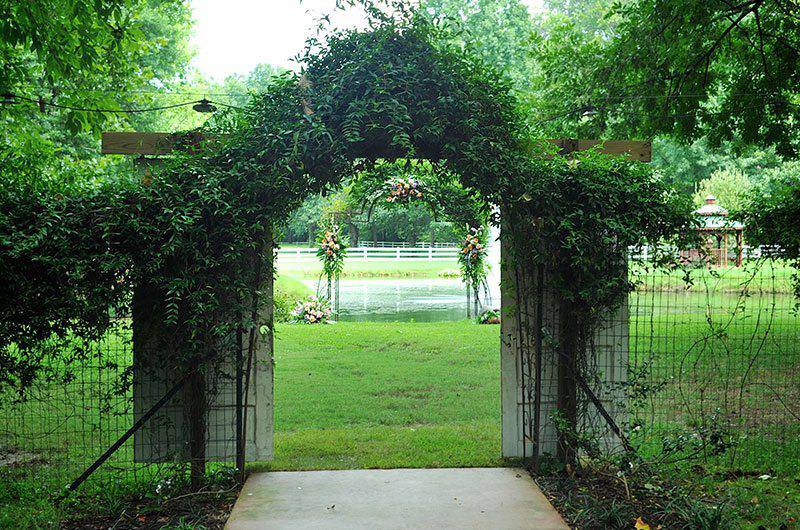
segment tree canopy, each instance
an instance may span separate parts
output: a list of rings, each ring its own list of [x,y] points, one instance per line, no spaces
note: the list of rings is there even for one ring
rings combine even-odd
[[[713,146],[728,141],[741,145],[775,146],[780,154],[795,156],[799,144],[795,127],[800,113],[797,88],[800,57],[798,5],[794,1],[698,2],[688,1],[637,0],[607,5],[606,19],[612,22],[592,32],[569,19],[554,17],[534,50],[542,67],[537,101],[541,130],[568,136],[590,136],[608,134],[668,135],[684,140],[695,140],[706,136]]]
[[[175,80],[185,73],[189,58],[188,39],[190,28],[189,10],[185,4],[177,0],[82,0],[67,2],[51,1],[4,2],[0,10],[0,91],[37,100],[41,97],[44,104],[88,108],[124,109],[128,93],[151,90]],[[107,124],[113,115],[61,108],[64,124],[72,131],[95,129]],[[147,100],[146,94],[139,94],[138,101]]]

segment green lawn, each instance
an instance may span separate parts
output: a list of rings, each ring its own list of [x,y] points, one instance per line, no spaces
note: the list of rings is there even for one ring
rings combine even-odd
[[[500,456],[499,328],[464,321],[447,323],[340,323],[330,326],[278,325],[276,329],[275,414],[275,461],[250,464],[252,469],[326,469],[391,467],[476,466],[505,465]],[[743,528],[777,527],[791,517],[800,518],[800,433],[783,408],[782,400],[793,406],[800,395],[796,374],[800,372],[798,314],[790,312],[793,299],[783,296],[746,299],[743,309],[737,309],[737,296],[709,289],[688,294],[674,289],[636,294],[631,300],[631,347],[638,361],[651,361],[654,379],[669,382],[642,413],[655,419],[649,429],[666,428],[689,419],[686,409],[713,415],[717,403],[741,404],[743,413],[732,418],[753,430],[732,454],[673,468],[674,481],[698,484],[711,495],[728,499],[742,518]],[[127,413],[82,425],[80,419],[98,408],[94,396],[105,384],[99,380],[93,386],[67,385],[55,391],[71,398],[63,403],[72,419],[63,424],[38,424],[60,416],[44,402],[27,404],[20,426],[46,435],[35,442],[57,448],[41,455],[45,463],[0,470],[0,526],[53,526],[70,508],[56,509],[49,498],[79,473],[85,460],[71,459],[72,454],[81,454],[83,436],[99,447],[110,442],[131,423]],[[275,288],[291,297],[303,297],[308,291],[300,281],[282,275]],[[119,492],[129,489],[122,480],[114,487],[98,491],[107,498],[97,506],[118,507]],[[737,378],[748,371],[755,384],[739,398]],[[111,463],[119,466],[130,461],[130,447],[126,445]],[[780,304],[768,322],[757,316],[774,303]],[[773,513],[787,514],[774,524]]]
[[[276,459],[268,467],[275,469],[320,469],[384,467],[500,466],[499,326],[479,326],[467,321],[431,324],[411,323],[341,323],[331,326],[281,325],[277,326],[275,383]]]

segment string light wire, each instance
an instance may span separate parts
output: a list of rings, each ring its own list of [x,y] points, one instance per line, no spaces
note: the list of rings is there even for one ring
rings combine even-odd
[[[154,107],[131,109],[108,109],[81,107],[56,103],[47,101],[42,98],[33,98],[16,94],[4,94],[4,98],[14,100],[19,100],[33,103],[37,105],[43,110],[48,106],[55,108],[80,112],[85,112],[115,114],[132,114],[163,111],[192,105],[207,104],[218,105],[237,110],[246,110],[242,108],[228,104],[209,100],[204,98],[202,99]]]

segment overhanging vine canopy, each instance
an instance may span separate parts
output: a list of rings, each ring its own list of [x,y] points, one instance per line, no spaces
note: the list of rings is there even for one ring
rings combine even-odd
[[[46,359],[98,339],[112,324],[107,311],[124,311],[136,286],[155,285],[163,300],[160,310],[175,329],[178,357],[165,361],[181,366],[217,355],[220,341],[253,322],[230,319],[230,315],[253,315],[252,306],[263,293],[258,282],[273,266],[262,251],[274,225],[285,219],[307,195],[334,187],[346,177],[398,160],[427,160],[441,186],[454,186],[466,201],[449,203],[448,217],[466,221],[489,213],[490,204],[514,204],[524,196],[545,167],[539,158],[546,152],[526,136],[516,101],[504,76],[479,60],[469,50],[452,47],[442,29],[424,13],[404,9],[395,17],[381,17],[366,31],[335,31],[323,40],[311,40],[301,58],[302,71],[277,77],[266,94],[255,96],[245,112],[222,117],[204,131],[214,140],[176,155],[144,182],[134,176],[114,182],[88,175],[80,185],[44,185],[4,173],[0,201],[0,383],[25,388],[48,366]],[[573,194],[597,191],[580,185],[584,171],[570,173],[562,168],[554,174],[573,181]],[[676,227],[652,222],[638,239],[667,235]],[[614,177],[623,181],[633,163],[621,162],[614,166]],[[634,230],[630,225],[609,223],[605,240],[614,241],[614,230]],[[545,193],[555,193],[560,184],[554,179],[541,182]],[[648,188],[656,202],[663,189],[656,184]],[[584,238],[561,241],[564,246]],[[530,211],[535,218],[546,211]]]

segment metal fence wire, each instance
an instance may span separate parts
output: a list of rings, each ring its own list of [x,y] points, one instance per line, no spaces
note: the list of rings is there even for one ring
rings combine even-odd
[[[56,498],[129,431],[138,419],[173,387],[178,379],[172,374],[167,377],[149,372],[136,383],[135,376],[131,318],[118,317],[112,331],[99,341],[86,345],[76,343],[77,354],[62,351],[61,361],[54,361],[48,370],[48,376],[37,381],[21,400],[18,395],[7,392],[0,400],[0,465],[19,479],[24,474],[40,483],[44,491]],[[112,484],[149,484],[157,489],[159,483],[171,484],[177,476],[186,476],[188,471],[184,408],[185,390],[176,392],[115,451],[98,468],[81,487],[95,492]],[[222,466],[231,466],[234,460],[236,436],[235,411],[229,407],[232,375],[209,369],[206,401],[208,444]]]
[[[793,473],[800,469],[800,315],[792,284],[795,271],[786,261],[764,257],[746,260],[742,266],[721,268],[700,264],[660,267],[647,260],[630,262],[629,277],[635,287],[623,305],[604,319],[589,341],[579,370],[595,395],[641,456],[669,464],[701,459],[723,469],[776,469]],[[537,407],[540,418],[550,418],[557,409],[557,344],[548,345],[558,334],[556,308],[545,290],[542,370],[538,372],[541,398],[537,400],[535,352],[533,346],[522,352],[524,415],[527,441],[551,449],[559,444],[554,421],[545,419],[534,425]],[[580,442],[609,456],[622,453],[623,443],[585,393],[578,389]]]
[[[781,463],[794,473],[800,466],[800,317],[792,290],[793,269],[783,261],[767,258],[747,259],[742,267],[658,268],[649,263],[631,265],[629,274],[636,285],[625,306],[604,324],[604,340],[596,344],[587,361],[587,380],[640,452],[670,461],[692,455],[712,459],[719,467],[769,469]],[[9,394],[0,399],[0,466],[33,476],[52,491],[61,491],[135,423],[131,319],[119,318],[115,330],[96,344],[79,360],[71,377],[37,381],[24,402]],[[90,478],[85,487],[101,486],[125,477],[156,483],[187,471],[179,456],[159,455],[159,459],[136,458],[133,436]],[[209,433],[230,432],[229,438],[209,440],[230,456],[224,465],[231,465],[235,440],[235,412],[229,408],[230,398],[210,393],[207,409],[213,411],[215,399],[225,403],[212,420],[225,425],[209,425]],[[590,404],[582,400],[584,428],[597,430],[603,440],[613,438]],[[147,424],[144,431],[149,437],[157,427],[168,432],[163,414]],[[543,391],[556,384],[551,374],[544,374]],[[600,356],[603,345],[617,345]],[[135,443],[147,443],[147,436],[140,436]],[[150,454],[140,446],[139,455]]]
[[[669,270],[646,266],[633,267],[631,274],[638,288],[629,298],[629,363],[627,389],[629,424],[645,449],[675,450],[678,446],[693,447],[702,457],[719,451],[718,464],[769,469],[777,462],[792,462],[800,468],[800,316],[792,288],[793,267],[781,260],[763,258],[746,261],[742,267],[678,269]],[[687,431],[694,440],[686,440]]]

